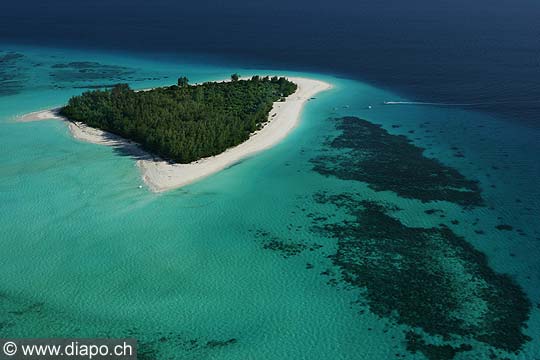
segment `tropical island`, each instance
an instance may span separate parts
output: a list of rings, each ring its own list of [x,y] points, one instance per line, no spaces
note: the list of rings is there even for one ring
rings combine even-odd
[[[330,85],[322,81],[304,78],[267,77],[255,76],[242,80],[238,74],[232,74],[230,81],[210,82],[192,85],[186,77],[179,78],[176,85],[144,90],[133,90],[126,84],[119,84],[109,89],[89,91],[71,98],[66,106],[35,112],[18,117],[20,121],[32,121],[52,119],[67,120],[71,134],[78,140],[121,148],[136,159],[144,181],[152,190],[158,192],[180,187],[233,165],[244,158],[274,145],[283,139],[297,124],[304,104],[319,92],[329,89]]]
[[[247,140],[254,131],[259,130],[268,119],[268,115],[275,101],[283,100],[296,91],[297,85],[283,77],[263,77],[255,76],[247,80],[240,80],[237,74],[233,74],[230,82],[211,82],[190,86],[186,77],[178,78],[178,85],[142,91],[132,91],[127,84],[120,84],[109,90],[98,90],[86,92],[70,99],[68,105],[60,110],[60,114],[70,120],[83,123],[88,126],[112,133],[140,144],[143,149],[175,163],[188,163],[207,157],[216,155]]]

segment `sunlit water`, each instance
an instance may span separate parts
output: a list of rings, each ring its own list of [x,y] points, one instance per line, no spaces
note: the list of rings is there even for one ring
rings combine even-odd
[[[540,301],[540,244],[539,131],[522,127],[484,114],[444,107],[383,105],[384,101],[407,100],[366,84],[326,75],[221,67],[193,63],[181,58],[176,61],[153,61],[123,55],[13,47],[22,57],[0,63],[4,91],[0,97],[0,227],[1,231],[0,330],[1,337],[138,337],[141,351],[150,358],[239,359],[386,359],[401,355],[423,358],[406,350],[404,334],[408,327],[374,315],[363,303],[364,289],[355,288],[340,280],[338,268],[326,257],[336,252],[336,242],[313,229],[317,224],[311,213],[346,217],[329,205],[314,201],[314,195],[323,190],[331,193],[358,192],[361,198],[395,204],[402,209],[395,216],[408,226],[429,228],[444,223],[488,256],[490,268],[512,276],[533,303],[526,333],[533,338],[515,358],[532,359],[539,355],[540,314],[537,305]],[[79,142],[71,137],[65,124],[58,121],[15,123],[17,115],[62,104],[88,86],[129,82],[133,89],[172,84],[179,75],[187,75],[192,82],[224,79],[234,72],[242,74],[284,74],[314,77],[333,83],[334,89],[320,94],[306,105],[300,126],[278,146],[190,186],[158,195],[138,186],[143,184],[134,160],[105,147]],[[311,160],[325,151],[325,140],[338,134],[330,119],[347,115],[356,116],[381,125],[392,134],[404,134],[426,150],[425,154],[455,168],[469,178],[479,180],[486,206],[467,210],[448,202],[426,203],[400,197],[389,191],[376,192],[361,182],[340,180],[315,173]],[[308,244],[293,254],[268,245],[272,241]],[[446,217],[426,216],[425,209],[443,209]],[[501,223],[513,226],[512,232],[495,229]],[[461,357],[485,354],[481,347]]]

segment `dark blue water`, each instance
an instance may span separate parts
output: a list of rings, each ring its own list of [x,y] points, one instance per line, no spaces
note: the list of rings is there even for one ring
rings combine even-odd
[[[339,0],[323,2],[301,1],[217,1],[203,0],[196,3],[170,0],[145,1],[139,0],[99,0],[89,1],[55,0],[48,1],[23,0],[19,1],[2,1],[0,5],[0,42],[113,49],[142,52],[156,51],[174,54],[209,54],[216,59],[241,60],[242,65],[314,70],[360,79],[397,91],[414,100],[458,104],[473,104],[469,108],[495,113],[511,121],[517,121],[532,127],[540,126],[540,29],[540,2],[531,0],[503,1],[391,1]]]

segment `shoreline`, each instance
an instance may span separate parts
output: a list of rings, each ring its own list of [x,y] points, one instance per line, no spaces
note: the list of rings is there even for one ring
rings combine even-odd
[[[151,154],[142,149],[138,144],[110,133],[90,127],[78,122],[72,122],[58,115],[59,108],[50,109],[34,112],[21,116],[16,120],[23,122],[50,120],[63,120],[67,122],[71,134],[75,139],[96,144],[115,147],[133,157],[145,183],[154,192],[162,192],[182,187],[209,176],[261,151],[268,149],[280,142],[298,125],[303,108],[308,101],[318,93],[332,88],[331,84],[318,80],[296,77],[286,77],[297,85],[298,89],[283,102],[275,102],[269,114],[269,119],[260,130],[253,133],[248,140],[217,155],[201,159],[188,164],[182,164],[170,163]]]
[[[68,120],[59,115],[60,107],[56,107],[54,108],[36,111],[17,117],[16,120],[18,122],[31,122],[47,120]]]

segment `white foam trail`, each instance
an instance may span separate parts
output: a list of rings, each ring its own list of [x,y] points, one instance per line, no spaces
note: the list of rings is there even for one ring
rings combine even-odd
[[[537,103],[540,101],[529,101],[505,101],[489,102],[467,103],[449,103],[427,102],[401,101],[386,101],[382,103],[385,105],[420,105],[443,106],[478,106],[487,105],[508,104]]]
[[[400,101],[386,101],[385,100],[384,105],[422,105],[443,106],[471,106],[480,105],[497,104],[495,103],[448,103],[426,102],[422,102]]]

